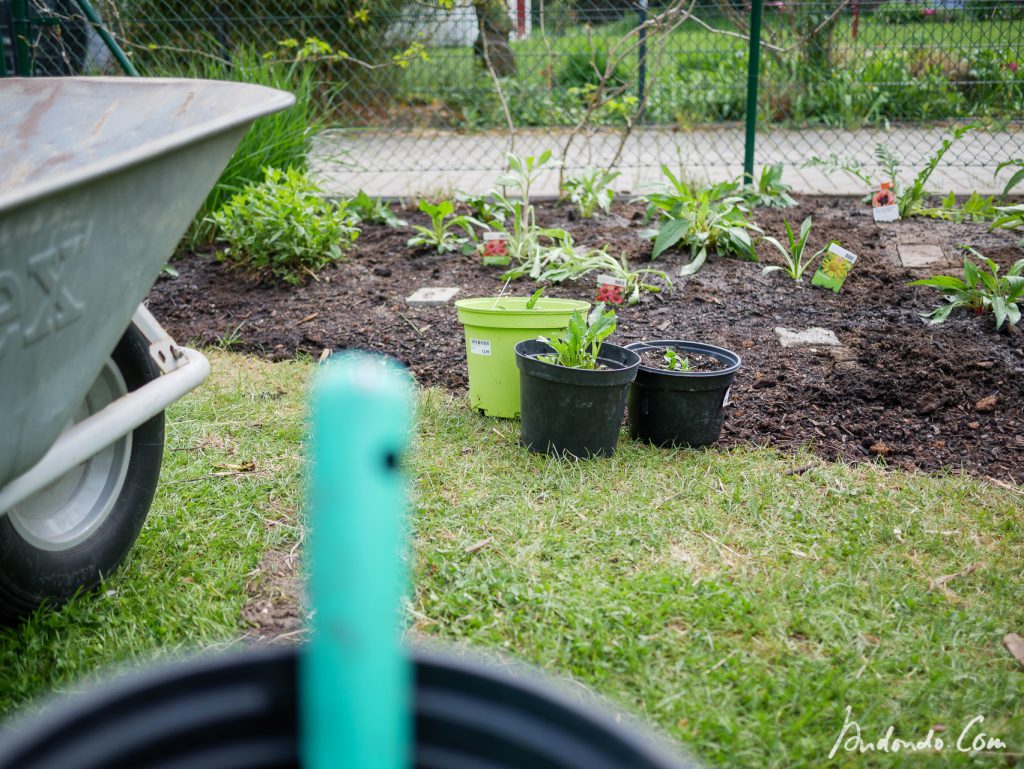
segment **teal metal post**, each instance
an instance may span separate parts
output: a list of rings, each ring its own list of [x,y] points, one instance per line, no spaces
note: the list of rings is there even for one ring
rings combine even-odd
[[[405,487],[398,463],[408,444],[412,428],[414,389],[407,371],[386,358],[353,352],[330,359],[318,375],[312,393],[309,533],[307,555],[309,597],[314,611],[311,640],[302,653],[300,665],[300,747],[303,769],[405,769],[411,760],[411,669],[401,641],[403,599],[407,582],[405,564]]]
[[[754,184],[754,161],[756,134],[757,104],[759,77],[760,42],[762,19],[762,0],[752,0],[751,6],[746,113],[744,161],[744,184]]]
[[[127,75],[134,77],[139,77],[139,73],[103,24],[100,18],[88,0],[75,0],[83,14]]]

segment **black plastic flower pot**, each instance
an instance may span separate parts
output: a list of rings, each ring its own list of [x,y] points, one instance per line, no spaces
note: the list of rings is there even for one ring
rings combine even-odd
[[[711,372],[678,372],[659,369],[641,364],[629,394],[628,405],[629,430],[632,438],[660,446],[699,447],[711,445],[718,441],[724,419],[724,409],[734,377],[742,362],[740,356],[727,349],[708,344],[678,340],[657,340],[629,344],[626,348],[639,354],[650,349],[673,349],[684,355],[701,354],[710,356],[725,364],[724,368]]]
[[[281,647],[170,666],[124,680],[50,710],[0,740],[0,769],[299,769],[297,667],[299,648]],[[415,675],[413,767],[420,769],[685,769],[693,764],[671,754],[649,738],[555,692],[530,676],[511,676],[507,670],[432,653],[414,652]]]
[[[553,349],[544,342],[529,340],[515,345],[516,360],[520,373],[521,437],[525,446],[533,451],[582,458],[612,455],[616,447],[623,419],[629,387],[636,375],[640,360],[637,354],[623,347],[605,342],[598,351],[598,360],[605,368],[591,370],[567,368],[539,360],[535,356],[554,353]]]

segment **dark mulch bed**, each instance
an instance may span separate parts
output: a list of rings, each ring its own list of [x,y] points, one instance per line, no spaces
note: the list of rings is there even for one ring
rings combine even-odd
[[[644,296],[640,305],[622,310],[614,342],[673,337],[708,342],[737,350],[745,360],[734,387],[721,445],[768,444],[789,448],[809,443],[825,458],[855,460],[881,456],[894,465],[925,470],[948,468],[1024,483],[1024,336],[1019,329],[995,333],[992,318],[959,313],[942,326],[927,326],[917,314],[935,307],[941,299],[935,290],[907,287],[909,279],[958,269],[957,244],[970,243],[1005,267],[1024,254],[1014,233],[989,233],[984,224],[955,224],[925,220],[876,225],[868,208],[853,199],[808,197],[795,210],[756,212],[765,232],[782,239],[783,216],[796,225],[808,214],[814,215],[813,248],[834,237],[861,257],[841,295],[795,283],[779,273],[762,276],[759,264],[713,257],[695,277],[677,280],[670,293]],[[185,254],[174,263],[181,277],[161,279],[149,296],[149,307],[178,339],[216,345],[228,339],[236,348],[276,360],[304,352],[317,357],[324,349],[362,348],[388,352],[409,365],[421,383],[463,391],[466,386],[464,337],[453,307],[413,308],[403,299],[421,286],[459,286],[461,297],[494,295],[501,287],[500,268],[484,267],[471,256],[412,253],[404,244],[412,232],[369,226],[362,232],[357,254],[302,288],[276,287],[254,282],[217,262],[213,253]],[[641,207],[618,205],[613,215],[588,221],[575,218],[569,209],[548,202],[539,206],[539,224],[570,228],[578,244],[610,246],[613,253],[625,252],[635,265],[646,265],[652,244],[639,238]],[[773,331],[776,326],[799,329],[817,325],[834,330],[845,347],[782,349]],[[924,272],[904,269],[896,247],[910,242],[940,245],[948,263]],[[595,284],[591,280],[549,288],[549,295],[592,298]],[[675,253],[655,265],[672,273],[684,257]],[[536,288],[529,280],[510,285],[510,291],[524,296]],[[758,250],[763,260],[775,261],[778,256],[763,243]],[[420,223],[422,214],[407,210],[402,216]]]

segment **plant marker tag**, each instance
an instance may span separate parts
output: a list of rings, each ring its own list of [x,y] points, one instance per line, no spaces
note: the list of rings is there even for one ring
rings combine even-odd
[[[508,233],[491,231],[483,234],[483,265],[506,266],[510,265],[510,257],[507,246],[509,239]]]
[[[874,195],[872,199],[873,213],[874,222],[894,222],[899,220],[899,210],[896,197],[893,188],[893,182],[881,182],[880,188]]]
[[[405,488],[398,461],[408,445],[413,417],[414,388],[409,374],[392,360],[364,353],[348,353],[327,359],[317,375],[311,397],[310,535],[307,540],[308,590],[313,610],[311,642],[301,651],[298,667],[300,763],[306,769],[357,767],[361,769],[409,769],[412,756],[412,670],[401,640],[400,606],[408,584],[403,555],[405,532]]]
[[[623,292],[627,286],[627,280],[618,277],[602,274],[597,277],[598,290],[595,297],[595,301],[610,304],[620,305],[624,303],[625,299]]]
[[[483,356],[491,356],[491,344],[490,340],[483,340],[470,338],[470,353]]]
[[[835,293],[839,293],[854,264],[857,260],[857,256],[836,243],[831,243],[817,271],[812,278],[812,285],[832,289]]]

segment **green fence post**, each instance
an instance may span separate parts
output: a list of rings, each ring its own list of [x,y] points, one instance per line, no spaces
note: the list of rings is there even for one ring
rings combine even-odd
[[[754,158],[756,134],[757,104],[759,77],[760,42],[762,18],[762,0],[752,0],[751,6],[749,48],[747,93],[746,108],[744,164],[744,184],[754,184]]]
[[[83,14],[127,75],[139,78],[139,74],[113,37],[103,24],[100,18],[88,0],[75,0]]]
[[[27,0],[12,0],[12,43],[14,50],[14,62],[16,74],[22,77],[31,77],[31,53],[29,44],[30,26],[28,12],[29,12]]]

